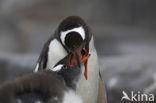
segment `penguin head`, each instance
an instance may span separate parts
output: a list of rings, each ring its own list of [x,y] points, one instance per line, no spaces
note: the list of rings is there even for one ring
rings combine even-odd
[[[83,56],[87,54],[88,56],[89,48],[89,43],[91,36],[91,32],[90,34],[89,29],[85,22],[79,17],[77,16],[71,16],[69,17],[68,17],[61,22],[58,28],[58,30],[59,38],[63,46],[71,56],[69,56],[68,63],[72,66],[78,64],[79,68],[80,66],[80,62],[83,60],[81,60]]]
[[[50,70],[57,73],[59,75],[64,79],[66,85],[70,88],[75,90],[77,86],[77,83],[79,79],[81,73],[81,69],[76,65],[71,67],[68,63],[67,58],[68,60],[68,56],[67,56],[61,60],[51,69]]]
[[[61,42],[68,52],[72,52],[72,53],[76,52],[80,52],[83,47],[85,46],[86,42],[86,38],[88,34],[86,29],[86,25],[84,21],[79,17],[75,16],[71,16],[69,17],[68,17],[61,22],[58,29],[59,29],[59,37],[61,41]]]

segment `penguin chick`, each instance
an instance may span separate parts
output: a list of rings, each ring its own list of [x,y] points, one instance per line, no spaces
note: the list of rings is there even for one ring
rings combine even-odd
[[[34,73],[28,74],[12,81],[9,81],[5,83],[0,86],[0,103],[82,103],[82,101],[80,97],[75,92],[76,84],[76,80],[77,82],[80,72],[80,68],[74,67],[71,68],[71,67],[65,64],[66,60],[62,59],[59,63],[57,63],[53,69],[46,71],[41,71]]]
[[[9,81],[0,86],[0,103],[53,103],[52,101],[56,101],[54,103],[61,103],[62,101],[63,96],[63,92],[65,89],[65,85],[63,79],[55,73],[54,72],[42,71],[40,72],[28,74],[19,78],[16,79],[12,81]],[[57,97],[57,100],[54,98]]]

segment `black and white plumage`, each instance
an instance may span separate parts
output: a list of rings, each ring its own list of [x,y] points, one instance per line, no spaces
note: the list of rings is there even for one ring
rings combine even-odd
[[[58,27],[53,36],[49,38],[49,39],[45,44],[43,48],[39,58],[36,66],[35,71],[37,71],[41,69],[46,69],[53,68],[54,65],[60,60],[70,53],[70,52],[77,55],[78,56],[84,47],[89,53],[89,42],[91,38],[91,34],[89,29],[85,22],[79,17],[77,16],[70,16],[63,20]],[[78,59],[77,62],[79,62]]]
[[[80,95],[85,103],[96,103],[98,100],[99,102],[98,97],[102,97],[102,99],[100,103],[105,103],[106,99],[105,94],[106,94],[102,80],[99,74],[99,69],[98,58],[96,50],[94,44],[94,39],[89,27],[88,26],[82,18],[75,16],[71,16],[66,18],[60,23],[53,36],[49,38],[49,39],[45,44],[43,48],[37,63],[35,70],[35,72],[39,71],[43,69],[50,69],[60,60],[71,53],[77,57],[75,61],[74,56],[71,57],[71,62],[68,64],[72,65],[79,64],[78,62],[80,62],[82,70],[81,77],[80,75],[80,79],[78,82],[78,87],[76,90],[79,95],[80,93]],[[86,62],[77,59],[79,55],[86,57],[89,55],[91,56],[84,61]],[[104,96],[99,96],[100,94],[104,94]],[[87,71],[86,66],[88,66],[88,70]],[[101,86],[99,86],[99,81],[100,83]],[[99,93],[99,91],[101,92],[103,93]],[[77,63],[74,62],[77,61]],[[88,55],[83,55],[86,54]]]
[[[7,82],[1,85],[0,88],[0,103],[82,103],[82,101],[80,97],[75,92],[76,85],[77,81],[79,78],[81,70],[78,67],[78,66],[71,67],[65,64],[65,58],[58,63],[56,65],[53,69],[45,71],[41,71],[34,73],[28,74],[12,81]]]

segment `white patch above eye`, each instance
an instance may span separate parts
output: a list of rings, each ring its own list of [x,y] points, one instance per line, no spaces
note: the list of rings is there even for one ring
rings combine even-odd
[[[62,31],[61,33],[61,37],[60,37],[63,44],[65,45],[65,44],[64,41],[65,43],[65,38],[68,33],[72,32],[76,32],[80,34],[83,40],[85,39],[85,32],[83,27],[82,26],[80,27],[74,28],[66,31]]]
[[[58,65],[50,70],[53,70],[51,71],[57,72],[61,70],[63,66],[64,65],[60,64]]]

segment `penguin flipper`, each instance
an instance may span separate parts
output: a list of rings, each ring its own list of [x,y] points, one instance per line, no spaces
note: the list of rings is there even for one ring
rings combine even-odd
[[[39,57],[35,68],[35,72],[46,69],[48,58],[48,53],[49,47],[47,46],[51,43],[49,42],[54,39],[53,35],[44,45]]]

